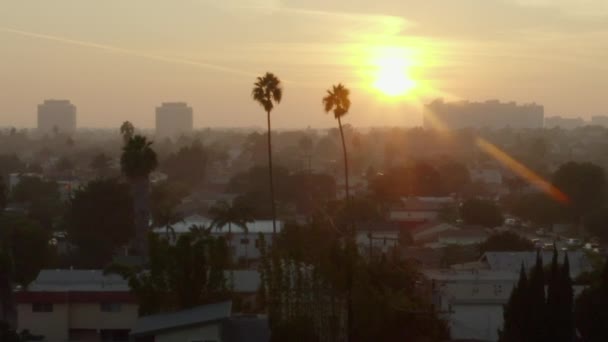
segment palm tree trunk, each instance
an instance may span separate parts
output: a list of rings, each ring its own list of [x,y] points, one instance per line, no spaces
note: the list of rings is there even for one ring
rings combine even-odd
[[[347,341],[351,341],[353,337],[352,335],[353,327],[353,314],[352,291],[353,283],[352,279],[353,267],[349,262],[347,272],[347,292],[346,296],[347,306],[347,333],[346,331]],[[349,184],[347,151],[340,116],[338,120],[343,150],[344,162],[345,184],[346,205],[347,211],[347,215],[350,219],[351,216]],[[350,238],[354,239],[356,235],[354,222],[351,221]]]
[[[145,258],[147,257],[147,235],[149,231],[149,219],[150,215],[149,210],[149,181],[148,177],[132,180],[132,187],[134,206],[135,218],[135,245],[137,254]]]
[[[343,150],[344,163],[345,183],[345,193],[347,205],[350,200],[349,189],[349,178],[347,152],[343,131],[343,127],[342,126],[340,117],[338,117],[339,129],[340,129],[341,139]]]
[[[269,175],[270,191],[272,214],[273,232],[273,236],[277,235],[276,234],[276,216],[275,199],[273,179],[272,151],[271,146],[272,146],[271,141],[271,130],[270,113],[268,110],[267,115],[268,136],[267,143],[268,155]]]

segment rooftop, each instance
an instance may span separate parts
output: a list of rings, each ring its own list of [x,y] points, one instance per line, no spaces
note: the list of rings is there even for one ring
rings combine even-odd
[[[159,314],[140,317],[131,331],[131,335],[136,336],[146,335],[161,331],[202,324],[215,322],[230,318],[232,307],[232,301],[227,301],[200,306],[191,309],[168,313]]]
[[[52,269],[46,269],[40,271],[37,278],[28,286],[28,291],[33,292],[65,292],[69,291],[80,292],[128,292],[130,289],[127,281],[120,276],[112,274],[104,275],[102,270],[88,270]]]
[[[189,232],[192,225],[207,227],[211,225],[212,220],[208,218],[198,215],[192,215],[177,223],[172,226],[176,234]],[[272,220],[257,220],[253,222],[247,223],[248,232],[251,234],[256,234],[260,233],[269,234],[273,232]],[[229,227],[214,228],[212,232],[227,232]],[[277,231],[280,231],[283,225],[282,221],[277,221]],[[156,228],[154,231],[158,233],[165,233],[165,228]],[[233,232],[237,232],[241,230],[233,226]]]

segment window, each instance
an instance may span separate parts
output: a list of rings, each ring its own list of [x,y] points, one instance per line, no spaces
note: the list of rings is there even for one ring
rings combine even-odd
[[[33,303],[32,306],[32,311],[35,312],[53,312],[53,304],[51,303]]]
[[[121,310],[121,304],[119,303],[115,303],[105,302],[100,304],[100,311],[105,312],[120,312]]]
[[[249,239],[245,238],[244,238],[240,240],[240,243],[244,245],[250,244],[249,243]]]
[[[116,342],[124,342],[129,341],[129,330],[101,330],[100,333],[101,341]]]
[[[69,341],[85,341],[98,340],[98,335],[96,330],[92,329],[69,329],[68,333],[69,337],[68,336]]]

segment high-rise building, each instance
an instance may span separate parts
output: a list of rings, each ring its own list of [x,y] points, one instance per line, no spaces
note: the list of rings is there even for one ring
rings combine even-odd
[[[174,138],[181,134],[193,132],[193,109],[183,102],[167,102],[156,108],[156,135],[160,138],[167,138],[165,137]]]
[[[445,102],[442,100],[435,100],[425,106],[423,116],[423,126],[428,129],[451,129],[474,128],[493,128],[497,129],[506,127],[519,128],[543,128],[544,109],[542,105],[530,104],[519,105],[514,102],[502,103],[497,100],[493,100],[484,102],[470,102],[466,101],[452,102]]]
[[[58,133],[73,134],[76,130],[76,107],[68,100],[45,100],[43,104],[38,105],[38,131],[42,133]]]
[[[600,115],[601,116],[592,116],[591,121],[591,125],[601,126],[606,127],[608,127],[608,116],[604,116]]]
[[[573,129],[584,126],[585,122],[583,118],[577,117],[572,118],[557,116],[550,117],[545,117],[544,128],[554,128],[558,127],[564,129]]]

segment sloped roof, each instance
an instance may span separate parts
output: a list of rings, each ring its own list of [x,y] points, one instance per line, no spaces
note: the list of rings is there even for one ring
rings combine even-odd
[[[240,342],[244,341],[253,342],[266,342],[270,341],[270,329],[268,325],[268,319],[264,317],[248,316],[242,317],[234,317],[224,322],[223,329],[222,328],[224,342]]]
[[[456,230],[461,229],[457,227],[448,223],[428,223],[418,227],[414,229],[411,233],[414,240],[420,239],[428,235],[438,234],[442,232]]]
[[[104,275],[102,270],[81,270],[59,269],[45,269],[40,271],[37,277],[28,287],[28,291],[33,292],[58,292],[73,291],[102,292],[130,291],[128,282],[118,275],[114,274]]]
[[[486,262],[491,270],[508,270],[514,272],[518,272],[523,262],[525,268],[529,270],[533,268],[536,262],[536,252],[487,252],[481,257],[481,261]],[[568,253],[571,276],[576,277],[581,273],[591,269],[591,263],[583,251],[572,251]],[[553,251],[541,251],[544,267],[552,263]],[[563,263],[566,253],[562,251],[558,251],[558,260],[560,264]]]
[[[159,314],[140,317],[131,331],[131,336],[136,336],[147,335],[166,330],[169,330],[196,325],[220,321],[229,318],[231,314],[232,304],[231,300],[217,303],[200,306],[191,309],[168,313]]]

